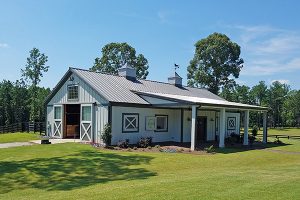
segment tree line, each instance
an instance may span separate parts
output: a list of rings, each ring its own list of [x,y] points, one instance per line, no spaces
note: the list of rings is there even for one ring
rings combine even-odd
[[[44,73],[48,71],[49,66],[45,66],[48,59],[46,55],[41,53],[37,48],[33,48],[30,52],[30,55],[27,59],[27,63],[24,69],[21,70],[21,79],[14,82],[7,80],[3,80],[0,84],[0,126],[12,124],[32,121],[33,122],[41,122],[45,121],[45,112],[44,99],[48,96],[50,92],[49,88],[40,87],[39,84]]]
[[[269,108],[268,114],[268,118],[269,126],[274,127],[295,127],[300,125],[300,90],[291,90],[289,85],[276,81],[269,86],[268,87],[264,81],[260,81],[259,83],[251,88],[247,86],[235,84],[236,85],[228,85],[223,88],[220,96],[229,101],[262,106]],[[262,114],[257,112],[250,112],[250,124],[251,126],[255,125],[260,126],[262,125]]]

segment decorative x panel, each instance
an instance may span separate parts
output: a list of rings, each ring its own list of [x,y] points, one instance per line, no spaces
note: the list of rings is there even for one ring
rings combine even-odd
[[[236,118],[234,117],[228,117],[227,124],[227,129],[230,130],[235,130],[236,128]]]
[[[81,130],[82,135],[81,136],[81,140],[90,141],[91,141],[91,123],[82,123],[81,126],[82,129]]]
[[[62,125],[61,121],[55,121],[54,124],[54,131],[53,136],[57,137],[61,137],[61,125]]]

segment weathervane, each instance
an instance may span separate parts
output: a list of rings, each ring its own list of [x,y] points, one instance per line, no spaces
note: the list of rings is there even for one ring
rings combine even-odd
[[[174,64],[174,70],[176,74],[176,69],[180,68],[179,67],[179,65],[175,63]]]

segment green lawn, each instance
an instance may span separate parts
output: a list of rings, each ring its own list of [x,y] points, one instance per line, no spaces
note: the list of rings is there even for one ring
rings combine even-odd
[[[17,142],[26,142],[31,140],[35,140],[39,139],[39,135],[34,133],[9,133],[7,134],[0,134],[0,143],[4,143]]]
[[[226,149],[221,153],[210,155],[198,155],[178,153],[157,153],[135,152],[125,152],[106,150],[99,150],[87,145],[71,143],[67,144],[45,145],[37,145],[4,149],[0,149],[0,199],[223,199],[300,199],[300,154],[295,152],[300,152],[300,140],[293,140],[281,139],[289,145],[268,148],[268,150],[254,150],[244,151],[237,149]]]

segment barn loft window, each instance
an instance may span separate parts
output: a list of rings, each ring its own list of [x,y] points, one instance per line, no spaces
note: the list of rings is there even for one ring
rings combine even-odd
[[[123,133],[130,132],[138,132],[139,130],[139,115],[134,113],[123,113],[122,118],[122,131]]]
[[[156,131],[161,132],[167,132],[168,130],[168,116],[166,115],[157,115],[156,118]]]
[[[68,85],[68,100],[78,100],[78,85]]]

